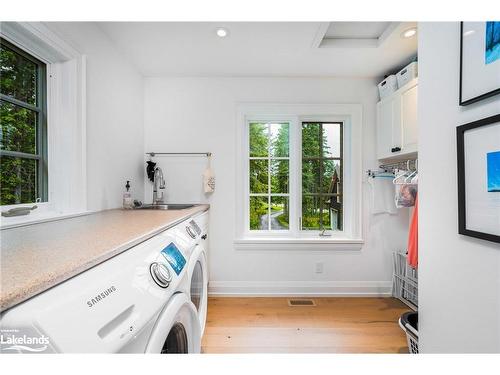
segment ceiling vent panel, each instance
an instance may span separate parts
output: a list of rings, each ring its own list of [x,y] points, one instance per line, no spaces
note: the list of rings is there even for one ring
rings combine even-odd
[[[313,45],[318,48],[378,48],[398,26],[400,22],[327,22],[321,24],[316,35]]]

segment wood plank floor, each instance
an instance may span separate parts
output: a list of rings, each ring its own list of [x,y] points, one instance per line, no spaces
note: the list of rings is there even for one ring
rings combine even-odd
[[[407,353],[406,336],[397,324],[399,316],[410,309],[398,300],[393,298],[312,298],[317,306],[288,306],[288,298],[234,298],[209,298],[207,323],[202,343],[202,353]]]

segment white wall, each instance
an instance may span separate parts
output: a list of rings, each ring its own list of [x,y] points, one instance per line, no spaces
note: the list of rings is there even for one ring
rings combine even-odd
[[[126,179],[131,181],[133,195],[142,199],[143,193],[143,183],[142,162],[144,146],[143,109],[143,80],[140,74],[116,49],[105,34],[93,23],[46,23],[46,25],[87,57],[86,87],[87,91],[86,103],[87,161],[87,188],[88,210],[98,210],[120,207]]]
[[[368,186],[364,182],[364,235],[366,242],[361,251],[312,250],[308,251],[235,250],[233,245],[237,204],[235,197],[236,108],[237,102],[300,103],[361,103],[363,107],[363,159],[364,169],[375,167],[375,106],[377,99],[376,82],[367,79],[295,78],[145,78],[145,139],[146,151],[210,151],[214,153],[213,164],[216,175],[216,192],[210,197],[203,196],[201,176],[207,161],[202,158],[156,158],[162,167],[167,179],[167,202],[209,202],[211,206],[210,253],[211,291],[217,293],[275,293],[279,292],[302,293],[376,293],[389,291],[392,271],[391,252],[406,247],[407,213],[398,217],[368,215]],[[314,274],[315,262],[324,262],[324,274]],[[151,201],[151,184],[146,181],[146,200]]]
[[[456,151],[456,126],[497,114],[500,108],[500,96],[465,107],[458,106],[459,74],[459,22],[451,23],[419,23],[419,102],[418,110],[419,122],[419,206],[419,328],[420,340],[419,345],[421,352],[500,352],[500,246],[494,243],[458,235]]]

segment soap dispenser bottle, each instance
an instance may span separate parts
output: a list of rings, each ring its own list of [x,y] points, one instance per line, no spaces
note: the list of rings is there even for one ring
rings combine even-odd
[[[129,192],[130,186],[130,181],[127,181],[126,186],[125,184],[126,190],[126,192],[124,192],[123,197],[123,208],[126,209],[132,209],[134,205],[133,202],[130,191]]]

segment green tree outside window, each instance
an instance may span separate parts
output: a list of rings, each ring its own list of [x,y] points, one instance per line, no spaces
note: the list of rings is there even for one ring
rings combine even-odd
[[[46,134],[45,73],[46,69],[45,64],[3,39],[0,39],[0,173],[0,205],[27,203],[35,202],[39,198],[45,202],[47,193]]]

